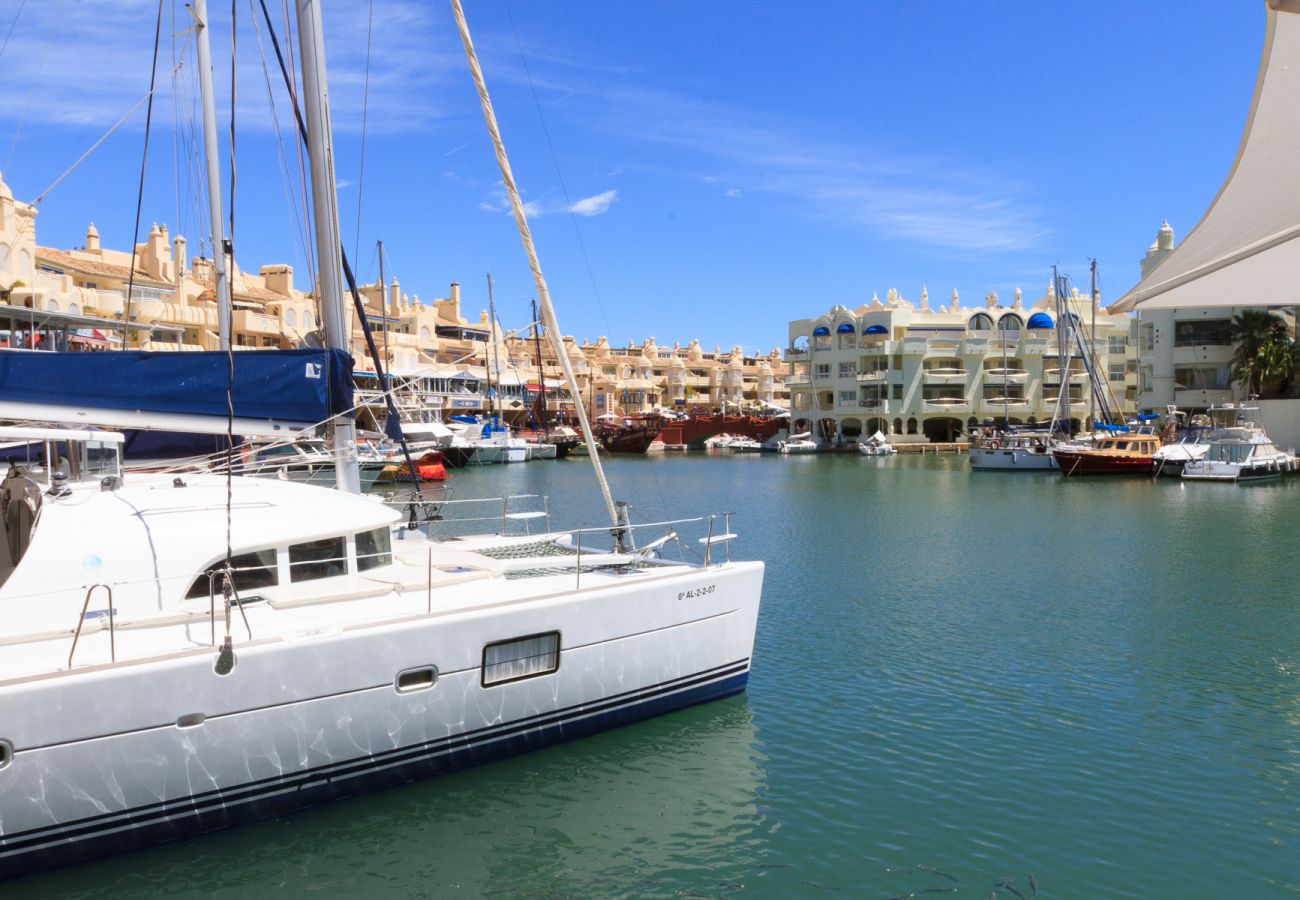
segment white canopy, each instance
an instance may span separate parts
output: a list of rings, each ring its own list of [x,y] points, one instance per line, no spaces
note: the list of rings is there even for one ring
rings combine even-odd
[[[1269,0],[1261,63],[1243,136],[1229,174],[1201,220],[1178,246],[1110,309],[1116,312],[1192,307],[1273,306],[1300,305],[1300,127],[1300,0]]]

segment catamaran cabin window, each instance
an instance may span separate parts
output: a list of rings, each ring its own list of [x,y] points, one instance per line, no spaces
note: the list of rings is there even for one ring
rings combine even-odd
[[[345,539],[341,536],[327,538],[299,544],[291,545],[289,549],[290,565],[290,580],[295,583],[346,574],[347,570]]]
[[[391,531],[386,527],[356,534],[356,547],[357,565],[359,572],[390,564],[392,560],[391,547]]]
[[[269,586],[275,586],[278,582],[278,575],[276,563],[276,553],[273,548],[247,553],[233,555],[231,559],[232,579],[236,591],[242,593]],[[224,568],[225,560],[221,559],[214,563],[195,579],[185,596],[189,599],[209,596],[210,584],[209,574]],[[221,595],[221,580],[219,576],[211,580],[211,589],[217,596]]]
[[[539,676],[554,672],[558,669],[560,656],[559,646],[560,636],[557,631],[487,644],[483,649],[482,686],[487,687]]]

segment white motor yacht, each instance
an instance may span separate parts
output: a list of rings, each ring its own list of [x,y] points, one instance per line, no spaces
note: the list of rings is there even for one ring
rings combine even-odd
[[[778,444],[778,452],[784,455],[793,455],[817,453],[818,443],[812,440],[810,431],[792,435]]]
[[[1201,458],[1187,461],[1182,469],[1181,478],[1191,481],[1212,481],[1245,482],[1277,478],[1297,470],[1297,459],[1294,452],[1277,448],[1261,428],[1233,429],[1245,433],[1233,436],[1216,438],[1209,443],[1206,452]]]

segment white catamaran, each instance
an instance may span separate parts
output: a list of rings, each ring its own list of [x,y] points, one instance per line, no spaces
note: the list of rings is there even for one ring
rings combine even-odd
[[[0,877],[229,825],[535,748],[743,690],[748,677],[763,576],[762,562],[730,562],[727,516],[658,524],[671,532],[637,549],[634,530],[608,493],[582,403],[577,403],[584,435],[612,524],[576,532],[434,540],[402,525],[399,512],[356,493],[355,445],[349,416],[333,420],[340,489],[223,474],[121,474],[119,436],[112,432],[44,427],[0,430],[9,467],[2,485],[5,530],[0,566]],[[343,347],[338,241],[318,0],[298,0],[298,23],[322,299],[331,346]],[[458,2],[452,4],[536,281],[547,336],[560,336]],[[662,560],[664,545],[692,528],[699,532],[697,563]],[[576,384],[561,346],[558,355],[575,398]],[[194,4],[202,34],[203,3]]]

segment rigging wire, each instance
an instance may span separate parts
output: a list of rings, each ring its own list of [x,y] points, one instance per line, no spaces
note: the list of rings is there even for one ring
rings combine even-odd
[[[2,59],[5,51],[19,19],[25,6],[26,0],[22,0],[19,5],[18,9],[15,14],[4,40],[3,44],[0,44],[0,59]]]
[[[230,77],[229,161],[228,227],[224,247],[214,249],[225,257],[227,290],[233,313],[233,251],[235,219],[236,165],[236,104],[237,18],[238,0],[231,0],[230,38],[231,42]],[[226,396],[227,405],[226,460],[226,555],[225,564],[228,571],[224,577],[229,584],[233,567],[232,533],[233,529],[233,482],[234,442],[233,429],[234,413],[233,409],[234,351],[233,335],[228,335],[226,350],[227,376]]]
[[[138,235],[143,198],[153,106],[152,98],[156,87],[157,60],[160,41],[162,14],[164,0],[159,0],[156,22],[148,105],[146,109],[146,120],[134,226],[127,294],[125,302],[122,326],[122,346],[126,348],[129,337],[129,324],[131,317],[131,304],[136,271],[135,250]]]
[[[279,121],[275,95],[268,68],[262,37],[261,27],[256,14],[255,0],[249,0],[252,25],[263,73],[276,143],[278,161],[280,165],[283,186],[287,203],[292,213],[297,230],[304,261],[308,271],[315,271],[310,262],[309,239],[303,217],[300,211],[300,198],[294,191],[293,179],[283,141],[283,128]]]
[[[515,23],[510,3],[506,1],[505,6],[521,61],[537,111],[543,134],[556,174],[578,245],[592,288],[596,303],[607,333],[611,332],[610,326],[598,285],[583,239],[577,216],[572,209],[572,204],[540,101]]]
[[[143,96],[75,161],[32,201],[32,205],[38,205],[110,136],[124,123],[128,120],[137,109],[152,97],[157,88],[152,88]],[[164,78],[164,82],[169,78],[174,77],[183,65],[183,60]]]
[[[6,156],[4,166],[0,168],[0,172],[9,170],[11,160],[31,107],[37,85],[39,81],[52,41],[52,36],[59,22],[64,4],[64,0],[60,0],[56,8],[46,35],[45,44],[36,71],[33,76],[24,105],[23,112],[15,129]]]
[[[371,61],[373,10],[373,0],[369,0],[368,9],[366,55],[363,95],[363,113],[360,146],[360,154],[354,246],[354,258],[358,258],[362,217],[362,205],[365,176],[365,163],[368,109],[368,91]]]

